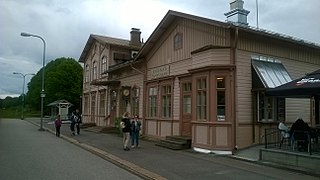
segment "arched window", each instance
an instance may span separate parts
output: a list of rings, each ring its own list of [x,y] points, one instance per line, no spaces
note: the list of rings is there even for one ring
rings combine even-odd
[[[178,49],[182,48],[183,38],[182,33],[177,33],[174,37],[174,50],[178,50]]]
[[[93,63],[92,77],[93,81],[95,79],[97,79],[97,64],[95,60]]]
[[[85,81],[86,83],[89,82],[89,72],[90,68],[89,70],[90,67],[88,63],[85,67]]]

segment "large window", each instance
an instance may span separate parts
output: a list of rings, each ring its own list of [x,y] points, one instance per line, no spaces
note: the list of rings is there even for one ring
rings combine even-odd
[[[139,115],[139,95],[140,91],[139,88],[133,88],[132,91],[132,97],[131,110],[132,110],[131,114],[134,115]]]
[[[171,85],[164,85],[166,86],[162,86],[162,91],[161,93],[162,97],[161,102],[162,100],[162,117],[165,118],[170,118],[171,116],[171,108],[172,104],[171,99]]]
[[[183,114],[190,114],[191,112],[191,83],[189,82],[185,83],[182,84],[183,100]]]
[[[94,91],[91,95],[91,118],[93,122],[94,120],[95,115],[96,103],[96,94]]]
[[[84,114],[88,114],[89,106],[89,95],[84,95]]]
[[[217,104],[217,120],[220,121],[224,121],[225,119],[225,108],[226,110],[225,98],[226,94],[225,89],[225,78],[223,77],[217,77],[216,80],[216,86]]]
[[[98,92],[100,93],[99,97],[100,95],[99,100],[100,98],[99,107],[99,115],[105,115],[105,103],[106,91],[105,90]]]
[[[197,112],[197,120],[206,120],[207,116],[207,94],[206,90],[207,86],[207,82],[206,78],[199,78],[196,83],[197,91],[196,99],[197,105],[196,104]]]
[[[107,69],[107,58],[108,57],[104,56],[103,55],[102,60],[101,73],[105,73]]]
[[[269,122],[280,121],[285,119],[285,98],[279,98],[266,96],[264,93],[259,91],[258,93],[257,91],[257,100],[258,114],[257,114],[259,123],[260,122]]]
[[[93,63],[93,69],[92,74],[93,72],[92,76],[93,74],[92,78],[93,80],[96,79],[97,79],[97,64],[95,60]]]
[[[149,90],[148,97],[149,95],[148,99],[149,107],[148,112],[148,116],[151,117],[156,117],[157,115],[157,87],[150,87]]]
[[[90,69],[88,68],[90,68],[88,64],[85,66],[85,81],[86,83],[89,82],[89,74],[90,76],[89,72],[90,74]]]

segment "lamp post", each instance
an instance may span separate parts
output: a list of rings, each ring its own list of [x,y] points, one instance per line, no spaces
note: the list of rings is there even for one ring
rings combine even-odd
[[[40,127],[39,131],[44,131],[43,126],[43,112],[45,92],[44,87],[44,80],[45,64],[45,59],[46,43],[45,41],[41,36],[37,35],[23,32],[22,31],[21,36],[26,37],[33,37],[41,39],[43,43],[43,60],[42,65],[43,63],[42,70],[42,84],[41,82],[42,88],[40,93],[41,99],[41,118]]]
[[[23,81],[22,94],[22,105],[21,116],[21,120],[25,119],[24,118],[24,113],[25,99],[25,92],[24,94],[25,90],[24,92],[25,86],[25,77],[28,75],[36,75],[32,73],[29,73],[25,74],[17,72],[13,72],[13,74],[17,74],[22,76],[23,77]]]

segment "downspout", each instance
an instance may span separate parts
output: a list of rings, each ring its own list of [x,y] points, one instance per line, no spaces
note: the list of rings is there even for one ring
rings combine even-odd
[[[143,120],[142,129],[142,133],[145,134],[146,130],[146,123],[145,119],[146,115],[146,103],[143,103],[146,102],[146,98],[145,91],[146,93],[146,88],[145,84],[144,84],[147,78],[146,75],[146,70],[145,72],[141,71],[133,66],[131,62],[130,64],[130,67],[137,72],[143,75],[143,81],[142,85],[143,93],[141,96],[143,97],[143,102],[139,101],[139,103],[142,103],[142,114]],[[140,95],[138,96],[140,97]],[[140,100],[140,98],[138,99]]]
[[[233,121],[234,119],[233,126],[234,131],[233,135],[234,135],[233,139],[234,139],[233,145],[235,152],[238,148],[237,141],[237,130],[238,126],[237,121],[237,113],[236,115],[237,104],[238,104],[236,100],[237,99],[236,86],[236,73],[237,67],[235,66],[235,70],[234,68],[233,75],[234,86],[233,93],[234,106],[233,111]],[[236,65],[237,52],[238,36],[238,28],[236,25],[235,30],[234,40],[233,49],[232,47],[233,51],[232,62],[234,65]]]

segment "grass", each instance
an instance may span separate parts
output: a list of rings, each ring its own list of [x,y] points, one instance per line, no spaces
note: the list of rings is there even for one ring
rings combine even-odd
[[[9,107],[11,108],[6,108],[0,109],[0,118],[21,118],[21,107]],[[37,111],[36,111],[29,109],[25,108],[24,112],[24,116],[25,118],[28,117],[37,117],[39,116],[40,118],[40,113]]]

